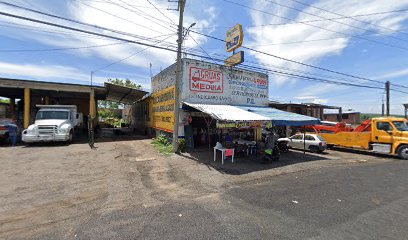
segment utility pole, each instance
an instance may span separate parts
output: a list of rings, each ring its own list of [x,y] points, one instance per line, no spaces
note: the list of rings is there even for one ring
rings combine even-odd
[[[385,83],[386,97],[386,116],[390,116],[390,81],[388,81]]]
[[[178,33],[178,39],[177,44],[178,42],[177,59],[177,68],[174,97],[175,97],[175,107],[174,112],[175,116],[174,120],[173,141],[173,151],[176,152],[178,151],[178,140],[179,118],[179,109],[180,105],[179,94],[180,90],[179,89],[181,81],[182,75],[181,49],[182,48],[183,36],[183,21],[184,9],[186,1],[187,0],[179,0],[178,3],[179,16]]]

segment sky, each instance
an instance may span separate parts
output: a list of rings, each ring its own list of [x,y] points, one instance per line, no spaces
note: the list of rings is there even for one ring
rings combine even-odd
[[[319,1],[301,0],[187,0],[185,11],[184,27],[188,27],[195,23],[184,42],[184,49],[197,54],[222,59],[230,55],[225,50],[224,43],[193,32],[197,32],[223,39],[228,29],[238,23],[242,24],[244,31],[244,41],[243,45],[268,54],[245,50],[245,64],[255,65],[269,73],[269,94],[271,100],[283,102],[309,102],[338,106],[367,113],[380,113],[384,90],[332,84],[279,75],[276,71],[373,87],[384,88],[385,81],[391,81],[392,89],[406,91],[407,93],[391,91],[391,114],[403,114],[402,103],[408,103],[408,89],[400,86],[408,86],[408,7],[408,0],[323,0]],[[89,84],[92,72],[94,83],[101,84],[109,78],[128,78],[141,85],[146,90],[150,90],[150,78],[176,61],[176,56],[174,52],[68,30],[0,15],[0,77],[58,82]],[[178,18],[177,3],[164,0],[1,0],[0,11],[108,35],[168,48],[175,50]],[[5,5],[1,3],[4,2],[90,24],[82,25]],[[337,74],[333,71],[376,81],[374,82]],[[315,66],[319,69],[292,62],[299,62]],[[269,55],[272,55],[294,61],[287,61]],[[96,25],[105,29],[90,27]],[[333,70],[328,72],[321,69]]]

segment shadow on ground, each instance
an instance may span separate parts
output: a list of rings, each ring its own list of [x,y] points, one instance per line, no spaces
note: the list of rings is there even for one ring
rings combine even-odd
[[[331,147],[330,150],[332,150],[340,152],[352,153],[364,155],[377,157],[382,158],[389,158],[400,159],[398,158],[400,157],[391,155],[378,153],[374,152],[371,152],[367,150],[358,149],[354,148],[336,147]]]
[[[213,151],[208,152],[208,149],[200,149],[180,154],[182,156],[206,165],[220,172],[225,174],[236,175],[240,175],[258,171],[260,171],[277,168],[290,165],[299,163],[312,161],[331,160],[331,159],[327,157],[328,153],[314,154],[308,152],[304,153],[302,151],[292,150],[287,153],[282,153],[279,161],[264,163],[262,156],[257,156],[253,155],[234,158],[234,163],[231,163],[231,158],[227,158],[224,162],[224,165],[222,165],[221,160],[221,153],[217,150],[217,161],[213,161]]]
[[[136,132],[130,131],[126,129],[122,129],[118,128],[119,129],[112,129],[111,134],[104,135],[102,134],[96,134],[94,143],[95,141],[96,148],[98,143],[111,142],[115,142],[128,141],[149,139],[149,137],[140,134]],[[17,146],[28,147],[54,147],[65,146],[73,144],[81,144],[89,143],[88,131],[79,131],[75,133],[75,134],[73,143],[70,144],[65,142],[46,142],[30,143],[26,143],[19,141]],[[7,144],[1,144],[0,147],[11,147],[11,145],[6,143]]]

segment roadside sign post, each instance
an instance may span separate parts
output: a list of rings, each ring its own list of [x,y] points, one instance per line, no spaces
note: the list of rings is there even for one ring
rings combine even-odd
[[[244,34],[243,33],[242,24],[238,24],[233,27],[227,31],[226,36],[226,51],[231,53],[232,51],[233,55],[227,58],[224,62],[226,66],[231,67],[235,66],[243,62],[244,62],[244,52],[240,51],[236,54],[236,49],[242,46]]]

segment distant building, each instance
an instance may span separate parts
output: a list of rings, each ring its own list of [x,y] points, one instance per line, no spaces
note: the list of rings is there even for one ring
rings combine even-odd
[[[361,123],[360,118],[360,113],[361,112],[348,110],[349,111],[343,111],[341,115],[341,121],[344,122],[354,125],[356,124],[360,124]],[[337,113],[333,113],[327,112],[325,113],[324,114],[324,119],[322,120],[328,121],[337,122],[339,114]]]
[[[308,116],[318,118],[322,120],[324,119],[324,110],[327,109],[342,109],[339,107],[335,106],[331,106],[319,104],[311,103],[287,103],[275,102],[271,101],[270,103],[269,101],[269,106],[277,109],[289,112],[291,112]]]

